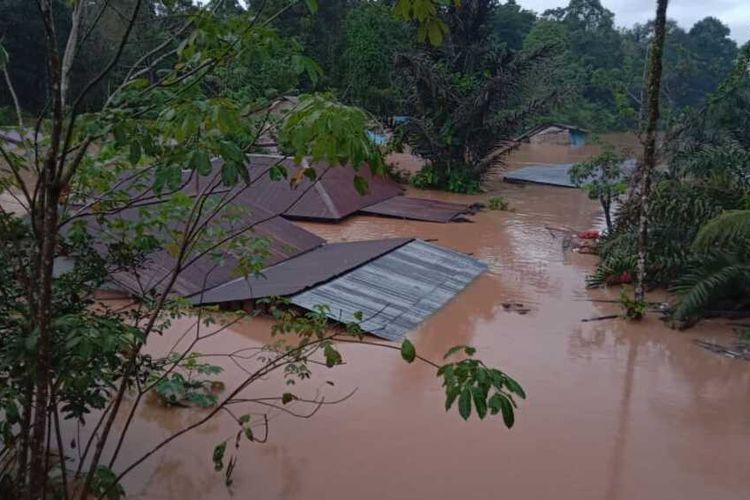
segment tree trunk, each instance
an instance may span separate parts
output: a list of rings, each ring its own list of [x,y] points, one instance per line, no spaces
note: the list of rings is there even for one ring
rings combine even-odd
[[[639,221],[637,275],[635,293],[635,300],[640,301],[645,300],[644,284],[646,279],[648,232],[648,199],[650,194],[652,174],[656,163],[656,135],[659,117],[659,105],[662,71],[662,58],[666,32],[666,15],[668,0],[657,0],[657,7],[654,38],[652,43],[648,79],[646,84],[648,97],[647,104],[647,120],[642,138],[644,151],[641,167]]]
[[[49,389],[52,376],[52,295],[53,265],[59,230],[58,202],[60,192],[57,173],[57,165],[64,120],[61,90],[61,62],[58,50],[52,8],[48,0],[39,1],[39,7],[45,29],[45,37],[47,42],[52,116],[51,121],[50,144],[38,180],[39,202],[35,204],[32,214],[34,234],[37,244],[35,266],[36,283],[33,284],[31,301],[33,325],[38,336],[34,380],[34,403],[29,462],[28,498],[34,500],[41,498],[48,478],[45,466],[47,451],[46,447],[49,410]]]
[[[606,226],[608,234],[611,234],[612,230],[611,206],[611,199],[607,198],[608,197],[604,197],[600,199],[603,210],[605,217]]]
[[[21,137],[24,138],[25,134],[23,118],[23,113],[21,108],[20,103],[8,71],[7,72],[7,67],[4,67],[2,71],[10,94],[12,99],[17,116],[18,123],[20,130]]]
[[[47,473],[45,465],[47,450],[46,444],[48,440],[47,431],[49,424],[49,391],[52,373],[52,355],[51,350],[52,338],[52,279],[55,248],[57,241],[58,225],[57,200],[54,194],[55,189],[50,189],[47,198],[42,226],[44,233],[39,243],[40,265],[37,287],[37,302],[35,314],[35,325],[38,332],[35,384],[35,404],[32,436],[29,491],[32,499],[40,498],[47,482]]]

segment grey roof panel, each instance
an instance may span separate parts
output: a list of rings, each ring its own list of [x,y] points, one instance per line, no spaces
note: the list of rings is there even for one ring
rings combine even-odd
[[[475,212],[470,206],[436,200],[416,198],[405,196],[396,196],[362,209],[360,213],[404,219],[446,223],[453,221],[466,220],[463,215]]]
[[[416,240],[405,245],[337,278],[292,297],[291,302],[312,311],[316,306],[324,305],[329,308],[328,316],[332,319],[343,322],[353,322],[357,313],[362,313],[364,319],[360,324],[364,330],[384,339],[397,341],[433,313],[442,307],[487,268],[485,264],[467,255],[422,241]]]
[[[571,182],[569,173],[573,164],[556,164],[554,165],[533,165],[521,168],[504,174],[504,181],[514,183],[529,183],[563,187],[576,188],[575,184]],[[626,160],[623,165],[624,170],[628,175],[634,171],[636,164],[635,160]]]
[[[335,278],[364,264],[411,241],[410,237],[379,240],[337,243],[328,244],[265,269],[261,275],[241,277],[194,295],[188,299],[195,304],[210,304],[249,300],[267,297],[292,295]]]

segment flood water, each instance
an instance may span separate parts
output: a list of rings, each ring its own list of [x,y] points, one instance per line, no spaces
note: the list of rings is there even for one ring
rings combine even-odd
[[[519,380],[529,394],[518,413],[515,428],[507,431],[498,419],[462,421],[455,412],[445,414],[443,393],[431,367],[404,364],[397,352],[362,346],[342,346],[346,365],[334,369],[316,368],[311,382],[290,390],[300,395],[324,394],[329,401],[357,390],[349,400],[323,408],[310,419],[300,419],[272,410],[267,444],[243,443],[238,451],[231,448],[238,428],[225,415],[181,438],[143,464],[124,484],[133,498],[374,499],[726,499],[750,498],[750,363],[726,358],[697,347],[692,340],[700,337],[722,342],[732,338],[729,326],[710,320],[687,332],[670,331],[655,316],[637,324],[619,319],[581,323],[581,319],[617,313],[617,305],[592,300],[617,298],[618,290],[587,291],[584,280],[597,258],[564,251],[558,228],[582,230],[599,223],[598,206],[577,190],[495,183],[481,196],[461,196],[430,192],[412,192],[419,196],[473,202],[499,194],[509,200],[513,212],[481,212],[468,224],[436,224],[357,216],[338,225],[304,224],[308,228],[335,242],[412,235],[472,254],[490,264],[489,271],[409,336],[421,355],[438,360],[451,345],[472,344],[486,363],[500,367]],[[197,417],[193,410],[167,409],[149,402],[139,412],[121,466]],[[197,351],[219,353],[268,342],[271,321],[259,317],[201,343]],[[532,161],[573,162],[592,152],[587,148],[523,148],[511,158],[510,168]],[[222,474],[212,471],[212,446],[225,439],[238,459],[230,489],[224,485]],[[184,320],[148,347],[155,353],[171,346],[189,322]],[[262,382],[251,394],[277,396],[287,389],[274,378]],[[229,364],[223,378],[230,388],[244,374]],[[504,309],[504,302],[520,302],[530,309],[526,315]]]

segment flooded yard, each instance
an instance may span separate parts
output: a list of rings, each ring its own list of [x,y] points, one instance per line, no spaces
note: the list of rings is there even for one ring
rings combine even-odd
[[[732,329],[719,321],[706,321],[685,333],[668,329],[655,316],[635,324],[621,319],[583,323],[581,319],[619,313],[618,305],[594,300],[617,298],[618,290],[586,290],[585,281],[597,258],[564,251],[557,227],[581,231],[599,223],[598,206],[578,190],[490,183],[488,194],[463,196],[432,192],[409,193],[451,201],[478,202],[499,194],[509,201],[512,211],[483,211],[470,223],[440,224],[355,216],[339,224],[302,224],[305,228],[333,242],[414,235],[475,256],[491,267],[458,297],[408,335],[421,355],[438,360],[454,344],[472,344],[486,363],[501,367],[521,382],[528,395],[510,432],[497,420],[463,422],[455,412],[445,413],[443,392],[432,368],[404,363],[397,352],[363,346],[344,346],[345,365],[332,370],[317,368],[310,383],[292,390],[301,395],[325,394],[328,401],[356,392],[342,403],[324,407],[310,419],[300,419],[272,410],[267,444],[242,443],[231,487],[225,487],[222,474],[213,471],[211,453],[215,444],[228,438],[232,444],[237,428],[229,417],[221,417],[180,439],[152,457],[127,479],[124,487],[132,498],[381,499],[668,499],[746,499],[750,488],[750,363],[726,358],[697,347],[692,339],[728,340]],[[191,410],[169,409],[150,402],[138,412],[130,445],[117,464],[126,464],[196,417]],[[261,345],[269,339],[271,320],[258,317],[208,340],[196,350],[208,353]],[[188,324],[187,319],[149,346],[154,353],[168,349]],[[255,389],[274,397],[287,390],[279,379],[269,379]],[[575,161],[568,148],[535,161]],[[513,157],[511,166],[534,161],[534,151],[523,150]],[[223,377],[229,387],[244,374],[229,364]]]

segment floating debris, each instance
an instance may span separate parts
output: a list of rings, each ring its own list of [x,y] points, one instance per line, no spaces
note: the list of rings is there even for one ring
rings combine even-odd
[[[521,315],[525,315],[531,311],[531,309],[525,306],[521,303],[515,303],[509,302],[511,303],[502,303],[503,309],[508,312],[514,312]]]
[[[694,339],[694,343],[701,347],[714,353],[723,355],[730,358],[739,359],[750,360],[750,343],[744,342],[738,342],[731,346],[726,346],[719,344],[698,339]]]

